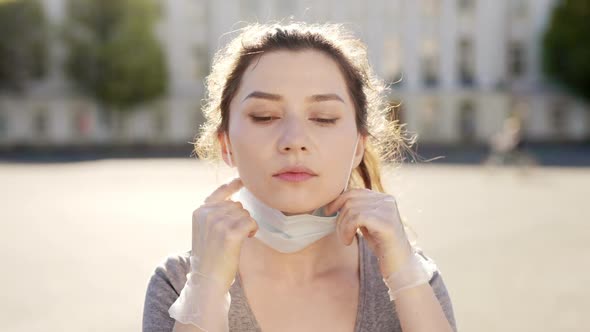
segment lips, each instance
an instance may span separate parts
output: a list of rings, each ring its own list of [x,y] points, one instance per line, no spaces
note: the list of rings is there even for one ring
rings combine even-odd
[[[308,168],[302,165],[296,165],[292,166],[288,166],[283,168],[273,175],[274,176],[278,176],[284,174],[290,173],[295,174],[306,174],[310,176],[314,176],[318,175],[315,172]]]
[[[286,172],[275,176],[277,178],[281,178],[279,179],[291,182],[299,182],[307,180],[313,177],[315,177],[314,176],[307,173],[296,173]]]
[[[295,165],[282,168],[280,171],[272,176],[285,181],[292,182],[299,182],[307,180],[318,175],[315,172],[308,168],[302,165]]]

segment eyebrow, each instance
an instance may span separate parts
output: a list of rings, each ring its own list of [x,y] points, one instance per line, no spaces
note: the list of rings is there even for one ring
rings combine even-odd
[[[284,99],[281,95],[275,94],[259,91],[254,91],[245,97],[242,101],[242,104],[246,100],[250,98],[264,99],[272,101],[281,101]],[[312,95],[306,98],[307,101],[310,102],[337,101],[345,103],[343,99],[337,94],[333,93],[326,94],[318,94]]]

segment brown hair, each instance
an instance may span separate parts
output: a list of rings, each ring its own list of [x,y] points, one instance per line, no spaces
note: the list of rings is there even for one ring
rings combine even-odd
[[[281,50],[299,51],[306,50],[317,50],[331,57],[338,65],[345,77],[347,88],[355,107],[357,130],[364,136],[369,136],[362,161],[352,174],[349,187],[363,187],[385,193],[381,180],[381,161],[398,162],[403,161],[403,152],[408,151],[415,140],[415,136],[407,136],[402,126],[393,116],[394,107],[386,101],[388,87],[374,73],[368,62],[366,45],[339,24],[308,24],[300,22],[286,24],[251,24],[240,30],[240,34],[215,54],[213,61],[212,70],[206,79],[206,94],[205,103],[202,110],[205,117],[205,121],[194,145],[194,152],[203,160],[220,160],[220,150],[218,135],[228,131],[230,102],[238,90],[243,74],[252,62],[266,52]]]

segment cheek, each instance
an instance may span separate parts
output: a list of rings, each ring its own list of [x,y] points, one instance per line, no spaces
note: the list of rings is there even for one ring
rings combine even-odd
[[[323,157],[324,169],[324,174],[331,184],[344,186],[347,182],[347,177],[350,171],[351,165],[353,161],[353,154],[352,149],[345,149],[341,145],[325,152]]]
[[[237,116],[231,124],[232,125],[231,130],[233,139],[244,141],[251,145],[255,145],[261,142],[268,142],[268,137],[276,134],[272,131],[269,126],[262,125],[253,121],[248,115],[243,114],[238,118]]]
[[[350,142],[342,140],[338,142],[333,142],[329,140],[322,150],[322,161],[325,165],[324,170],[324,174],[327,175],[327,179],[331,185],[342,186],[342,190],[347,185],[348,181],[352,175],[356,153],[356,148],[354,144],[354,141]]]
[[[271,165],[269,146],[263,140],[259,140],[253,135],[248,135],[247,138],[236,136],[234,139],[235,142],[233,146],[234,152],[234,159],[240,176],[244,181],[246,183],[252,183],[259,182],[266,177],[270,176],[272,164]]]
[[[259,139],[256,132],[249,128],[250,124],[247,123],[247,119],[239,118],[234,118],[230,125],[232,144],[232,148],[236,158],[244,163],[256,156],[256,150],[260,150],[262,147],[260,144]]]
[[[335,135],[329,138],[322,139],[321,147],[322,153],[332,162],[330,162],[334,167],[337,165],[342,165],[344,168],[349,167],[355,156],[356,148],[354,139],[351,141],[347,138],[344,137],[349,135],[341,134],[343,135]]]

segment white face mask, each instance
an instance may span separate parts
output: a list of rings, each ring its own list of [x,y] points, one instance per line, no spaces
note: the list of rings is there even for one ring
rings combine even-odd
[[[232,199],[241,202],[243,206],[257,223],[259,228],[255,236],[258,239],[275,250],[284,253],[293,253],[301,250],[336,230],[336,219],[339,213],[337,212],[331,216],[324,216],[324,206],[317,209],[311,214],[303,214],[286,216],[281,211],[268,206],[251,193],[246,187],[242,187],[238,192],[233,195]],[[347,189],[349,180],[352,172],[352,166],[354,162],[354,155],[360,136],[361,135],[357,135],[353,157],[349,169],[344,188],[341,193]],[[229,146],[227,142],[226,134],[224,137],[227,151]],[[231,156],[226,152],[228,160],[231,166]]]

